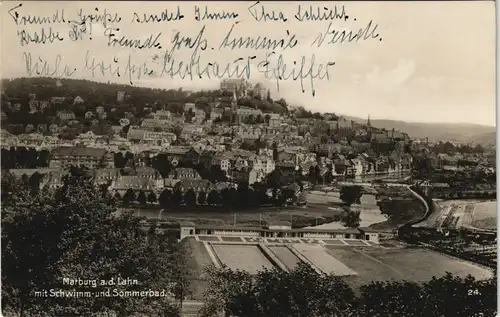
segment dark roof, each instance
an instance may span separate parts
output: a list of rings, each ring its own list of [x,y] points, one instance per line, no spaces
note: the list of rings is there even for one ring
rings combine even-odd
[[[369,233],[392,233],[393,231],[394,230],[388,229],[376,229],[368,227],[358,227],[359,231]]]
[[[291,223],[288,221],[269,221],[267,222],[268,226],[291,226]]]
[[[272,232],[294,232],[317,233],[350,233],[359,234],[360,232],[357,228],[335,229],[325,229],[309,228],[287,229],[268,229],[264,227],[248,227],[228,225],[195,225],[195,229],[210,230],[224,230],[247,231]]]
[[[106,155],[107,151],[106,149],[87,147],[58,147],[52,151],[52,155],[59,156],[88,156],[101,157]]]

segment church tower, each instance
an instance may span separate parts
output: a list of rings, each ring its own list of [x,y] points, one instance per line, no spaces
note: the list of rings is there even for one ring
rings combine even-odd
[[[236,88],[233,88],[233,96],[231,102],[231,107],[234,109],[238,108],[237,107],[237,99]]]

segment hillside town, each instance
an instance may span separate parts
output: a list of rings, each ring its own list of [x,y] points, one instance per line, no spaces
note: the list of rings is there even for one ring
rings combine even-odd
[[[9,264],[5,304],[13,310],[7,316],[38,316],[39,311],[55,316],[111,316],[108,311],[121,312],[123,316],[213,317],[218,316],[312,316],[309,311],[318,310],[317,316],[385,316],[390,304],[402,316],[419,316],[420,310],[439,316],[453,316],[446,304],[453,303],[471,317],[496,311],[496,302],[491,294],[496,288],[496,216],[491,206],[496,206],[496,144],[415,138],[403,131],[376,127],[368,112],[366,118],[355,120],[340,114],[313,112],[282,99],[274,100],[264,84],[232,79],[222,80],[217,90],[187,92],[181,88],[154,89],[77,80],[47,78],[3,80],[1,100],[2,243],[7,246],[1,261]],[[90,280],[115,276],[141,279],[148,288],[166,288],[168,294],[151,302],[129,296],[56,304],[31,288],[57,285],[68,274]],[[292,290],[315,300],[281,312],[290,303],[278,294]],[[487,292],[480,305],[466,299]],[[126,291],[135,292],[140,288],[125,285]],[[19,263],[44,263],[34,268]],[[280,304],[266,306],[267,297]],[[462,294],[450,294],[448,284]],[[100,293],[103,298],[106,287],[95,287]]]
[[[64,89],[60,80],[54,84],[53,91],[64,90],[64,95],[43,96],[32,92],[25,95],[15,95],[7,89],[2,96],[2,169],[7,169],[21,177],[35,178],[40,187],[54,188],[61,185],[62,174],[68,166],[85,166],[93,171],[95,181],[117,196],[122,197],[129,189],[137,196],[142,191],[151,203],[158,203],[157,199],[165,189],[173,192],[178,188],[185,193],[192,190],[198,197],[201,191],[207,195],[213,190],[236,187],[239,182],[251,185],[266,182],[270,176],[290,184],[330,184],[335,181],[351,179],[362,181],[378,175],[388,175],[399,178],[410,175],[416,158],[425,155],[431,165],[439,168],[450,167],[456,171],[479,170],[492,175],[495,165],[494,151],[487,152],[482,145],[453,144],[449,142],[434,144],[412,140],[405,132],[381,129],[372,126],[368,115],[365,123],[358,123],[333,114],[310,113],[303,108],[293,108],[283,99],[273,101],[261,84],[252,85],[244,80],[222,80],[219,90],[195,93],[179,91],[173,92],[182,96],[175,102],[164,100],[143,100],[144,104],[137,104],[132,95],[122,91],[115,91],[115,101],[96,104],[93,90],[82,91],[77,95]],[[199,199],[204,205],[206,199]]]

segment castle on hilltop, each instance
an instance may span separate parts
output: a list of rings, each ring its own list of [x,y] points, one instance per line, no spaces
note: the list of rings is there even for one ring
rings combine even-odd
[[[243,98],[247,97],[258,96],[262,99],[266,98],[268,90],[262,84],[258,83],[254,85],[244,79],[223,79],[220,83],[220,90],[224,92],[230,92],[236,94],[236,98]]]

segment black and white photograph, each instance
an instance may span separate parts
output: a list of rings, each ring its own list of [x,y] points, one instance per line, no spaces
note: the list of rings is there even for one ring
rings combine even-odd
[[[495,1],[106,1],[3,1],[1,8],[1,316],[12,317],[491,317],[497,316],[496,86]]]

